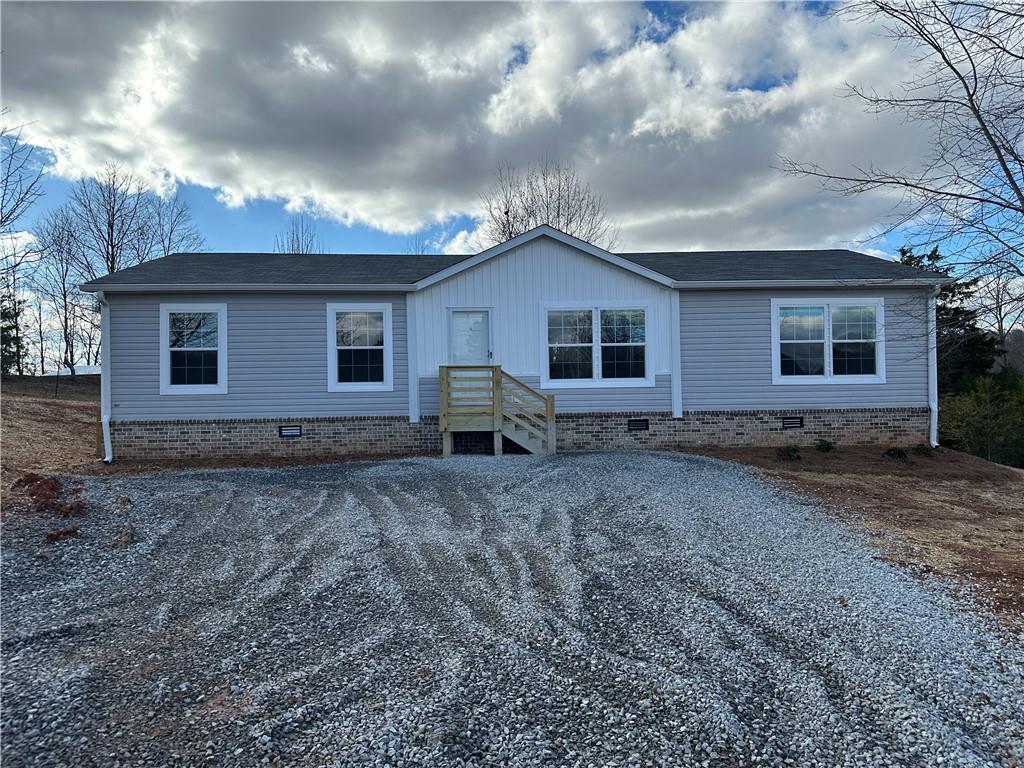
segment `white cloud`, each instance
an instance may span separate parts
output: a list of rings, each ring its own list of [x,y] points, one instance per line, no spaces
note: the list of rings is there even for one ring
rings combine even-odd
[[[744,3],[688,6],[690,16],[674,30],[636,4],[174,4],[5,4],[3,29],[4,97],[16,121],[30,123],[25,136],[54,153],[56,173],[72,177],[93,172],[112,158],[129,163],[162,190],[184,181],[211,187],[229,207],[262,198],[393,232],[407,233],[475,211],[498,163],[525,164],[546,154],[570,162],[604,195],[625,249],[804,246],[846,244],[867,235],[889,211],[889,201],[876,197],[833,199],[805,179],[783,177],[773,168],[782,154],[834,166],[911,161],[925,150],[920,132],[864,113],[856,101],[837,97],[844,80],[886,89],[906,66],[888,42],[849,22],[817,15],[798,5]],[[472,233],[456,233],[445,247],[463,251]]]
[[[439,243],[441,252],[448,254],[458,254],[473,253],[479,250],[477,240],[473,232],[464,229],[459,231],[446,240]]]

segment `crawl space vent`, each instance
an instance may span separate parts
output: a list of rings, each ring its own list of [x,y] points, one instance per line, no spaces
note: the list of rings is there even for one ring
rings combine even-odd
[[[302,436],[302,425],[281,425],[279,428],[279,436],[282,438],[298,438]]]
[[[804,420],[802,416],[781,416],[782,429],[802,429],[804,426]]]
[[[649,431],[649,419],[628,419],[627,424],[627,432]]]

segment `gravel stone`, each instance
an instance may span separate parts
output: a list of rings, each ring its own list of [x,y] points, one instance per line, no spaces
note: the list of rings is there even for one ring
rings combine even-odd
[[[732,463],[685,455],[652,453],[419,459],[253,470],[214,470],[82,478],[86,507],[78,539],[43,546],[41,537],[61,521],[32,513],[6,515],[2,556],[3,766],[307,765],[488,766],[1013,766],[1024,764],[1024,653],[1020,637],[1002,629],[953,584],[883,562],[864,536],[811,501]],[[135,531],[130,544],[112,545],[129,523]]]

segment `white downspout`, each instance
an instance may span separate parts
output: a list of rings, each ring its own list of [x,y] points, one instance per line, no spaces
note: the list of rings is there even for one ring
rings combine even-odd
[[[672,395],[671,399],[672,417],[676,419],[681,418],[683,414],[683,403],[681,379],[681,311],[680,304],[682,300],[682,292],[677,290],[673,292],[670,315],[671,331],[671,377]]]
[[[406,338],[407,368],[408,404],[410,423],[418,423],[420,419],[419,386],[418,355],[418,342],[416,316],[416,302],[414,293],[410,292],[406,294]]]
[[[104,449],[103,461],[108,464],[113,461],[113,455],[110,425],[111,412],[110,349],[110,331],[109,306],[103,291],[98,291],[97,296],[100,304],[101,318],[101,425],[103,437]]]
[[[940,288],[936,287],[930,293],[927,300],[928,332],[928,396],[930,413],[929,434],[929,439],[931,446],[938,447],[938,411],[937,374],[937,343],[936,298]]]

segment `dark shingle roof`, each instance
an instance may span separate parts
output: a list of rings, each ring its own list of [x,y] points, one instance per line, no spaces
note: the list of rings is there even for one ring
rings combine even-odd
[[[622,257],[678,281],[712,282],[805,280],[810,281],[846,281],[943,278],[940,274],[917,269],[900,263],[848,250],[825,250],[729,251],[642,253],[621,253]]]
[[[241,285],[377,285],[410,284],[473,255],[298,254],[253,253],[177,253],[112,273],[86,284],[86,288],[100,289],[109,286],[150,285],[191,285],[214,284]]]
[[[85,285],[86,290],[138,286],[174,286],[184,288],[206,285],[245,286],[392,286],[410,285],[474,255],[290,254],[247,253],[180,253],[151,261],[104,276]],[[940,274],[917,269],[895,262],[847,250],[787,250],[783,251],[738,251],[623,253],[618,256],[677,281],[698,282],[844,281],[923,280],[942,278]]]

